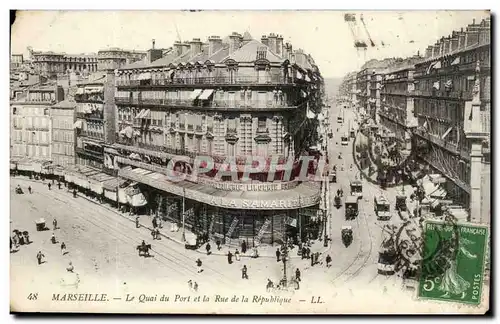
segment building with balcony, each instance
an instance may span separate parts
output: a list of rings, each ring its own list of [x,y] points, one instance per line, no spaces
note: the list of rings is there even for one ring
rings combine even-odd
[[[52,122],[51,158],[53,164],[64,168],[75,164],[75,156],[74,152],[75,142],[75,132],[73,127],[75,120],[75,111],[76,103],[68,100],[64,100],[52,106],[50,114]]]
[[[96,54],[77,54],[76,55],[63,53],[55,53],[50,51],[46,52],[40,51],[30,51],[35,72],[42,75],[51,76],[65,74],[69,72],[88,73],[97,71],[98,59]]]
[[[427,153],[418,155],[433,169],[447,177],[446,188],[450,198],[469,209],[471,221],[489,222],[489,205],[481,206],[481,202],[490,201],[489,184],[489,162],[489,146],[491,98],[490,94],[491,80],[490,19],[485,19],[478,24],[474,22],[464,30],[453,32],[450,36],[441,38],[437,43],[427,48],[425,61],[415,65],[414,80],[415,84],[414,101],[414,110],[418,120],[418,126],[415,133],[419,140],[425,144]]]
[[[247,34],[233,33],[224,39],[212,35],[205,43],[195,37],[189,44],[177,42],[161,59],[134,63],[119,69],[116,75],[116,143],[105,148],[104,155],[109,167],[117,169],[120,177],[139,183],[147,198],[149,207],[164,218],[180,223],[184,215],[187,228],[196,234],[206,234],[226,240],[247,240],[249,244],[270,243],[284,240],[286,235],[304,238],[308,235],[318,235],[317,211],[320,197],[319,183],[296,181],[300,161],[286,167],[293,176],[284,182],[285,171],[278,171],[273,177],[270,171],[270,160],[275,158],[281,161],[303,155],[312,143],[318,143],[317,120],[309,117],[322,111],[323,80],[312,58],[301,50],[293,51],[291,44],[284,44],[282,36],[274,34],[264,36],[258,41]],[[196,156],[210,156],[216,162],[212,170],[197,177],[191,176]],[[225,176],[220,179],[213,178],[227,157],[234,158],[238,169],[237,177]],[[263,158],[266,163],[265,169],[249,174],[249,179],[243,178],[244,162],[251,164],[255,156]],[[166,167],[171,160],[176,161],[175,170],[185,174],[186,179],[179,182],[170,182],[166,176]]]
[[[10,62],[10,66],[11,70],[15,70],[20,68],[22,67],[24,62],[23,55],[21,54],[12,54],[11,57]]]
[[[40,162],[51,162],[51,145],[52,131],[50,110],[53,105],[64,99],[63,88],[53,85],[36,85],[29,88],[23,89],[19,91],[14,91],[10,103],[11,117],[10,156],[12,161],[18,164],[18,170],[23,171],[35,171],[40,172]],[[35,170],[34,164],[38,165]]]
[[[98,51],[97,58],[98,63],[97,70],[101,71],[110,70],[114,70],[122,67],[125,65],[134,63],[138,61],[141,61],[147,58],[148,52],[144,51],[136,51],[126,50],[118,48],[111,48]]]
[[[417,126],[417,120],[414,114],[414,94],[415,86],[413,77],[415,64],[422,60],[418,55],[417,57],[409,58],[390,66],[384,75],[380,88],[380,95],[381,99],[378,113],[380,125],[390,132],[400,142],[400,149],[411,150],[412,138],[412,129]]]

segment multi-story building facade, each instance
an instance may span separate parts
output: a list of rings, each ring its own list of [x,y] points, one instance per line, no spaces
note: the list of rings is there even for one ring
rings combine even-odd
[[[144,60],[147,56],[149,52],[143,51],[135,51],[125,50],[117,48],[111,48],[107,49],[98,51],[97,59],[98,63],[97,68],[100,71],[110,70],[114,70],[122,67],[127,64],[131,64],[135,62]],[[154,58],[157,59],[162,58],[160,57],[162,56]]]
[[[356,82],[356,86],[357,94],[356,98],[358,107],[361,114],[369,113],[369,101],[371,93],[370,89],[371,73],[370,69],[364,69],[357,73]]]
[[[75,164],[83,166],[93,167],[99,169],[103,169],[104,150],[103,146],[106,138],[105,125],[104,102],[104,95],[105,77],[104,73],[102,79],[86,83],[78,84],[75,96],[76,105],[75,112],[76,119],[74,125],[76,130],[75,153]]]
[[[450,36],[427,48],[426,53],[427,59],[423,62],[415,65],[414,77],[416,85],[414,104],[414,109],[418,119],[418,127],[415,134],[428,145],[428,153],[419,156],[434,169],[447,178],[446,186],[449,197],[469,209],[472,222],[489,222],[489,177],[484,175],[489,173],[489,156],[488,141],[490,130],[490,91],[491,81],[490,58],[490,21],[487,19],[478,24],[469,25],[465,31],[455,32]]]
[[[93,54],[80,54],[76,55],[63,53],[55,53],[50,51],[46,52],[38,51],[40,52],[31,51],[32,61],[33,66],[36,73],[49,76],[68,73],[68,71],[79,72],[87,72],[89,73],[97,71],[98,59],[97,55]]]
[[[367,91],[369,95],[367,102],[368,109],[369,115],[378,125],[379,122],[379,114],[381,102],[380,96],[380,92],[382,84],[382,80],[383,76],[380,72],[373,71],[371,75],[366,77],[369,78],[369,82]]]
[[[43,161],[48,163],[51,159],[51,131],[52,133],[50,111],[52,106],[58,102],[64,99],[63,88],[52,85],[40,85],[25,90],[21,92],[15,92],[11,100],[11,159],[15,161],[23,160],[24,164],[30,166],[34,162]]]
[[[313,60],[301,50],[293,51],[291,45],[283,43],[283,36],[272,34],[255,41],[248,33],[241,35],[233,33],[225,41],[213,35],[206,43],[194,38],[187,47],[185,43],[175,43],[172,50],[165,56],[148,64],[140,62],[118,69],[116,80],[116,143],[105,149],[105,159],[111,168],[119,168],[119,176],[142,184],[150,206],[158,213],[171,220],[181,222],[184,218],[187,227],[196,233],[205,233],[227,239],[239,238],[257,242],[273,242],[283,240],[287,232],[292,231],[303,236],[316,226],[314,220],[319,202],[319,183],[300,183],[292,178],[297,177],[297,162],[291,166],[292,179],[283,182],[284,170],[270,177],[269,165],[273,157],[283,160],[303,153],[309,141],[318,142],[314,135],[317,124],[314,119],[307,119],[306,112],[319,114],[323,81]],[[212,171],[194,178],[191,173],[197,155],[209,155],[215,162]],[[234,157],[239,170],[238,177],[224,176],[219,180],[213,179],[226,157]],[[262,157],[266,163],[265,169],[250,174],[250,180],[243,179],[243,164],[252,162],[252,156]],[[175,165],[177,170],[186,174],[186,180],[172,183],[166,176],[167,163],[180,158],[184,159]]]
[[[50,114],[52,122],[51,124],[52,130],[52,138],[51,159],[54,165],[60,166],[64,168],[75,164],[75,156],[74,152],[75,140],[75,132],[73,127],[75,120],[75,110],[76,104],[74,101],[64,100],[52,106]]]
[[[11,70],[14,70],[19,68],[23,66],[24,61],[23,56],[22,54],[12,54],[11,57],[10,64]]]
[[[417,120],[414,113],[414,94],[415,86],[413,74],[414,74],[414,64],[423,58],[416,57],[407,59],[400,63],[390,68],[383,77],[380,93],[381,97],[380,106],[378,112],[380,124],[393,133],[395,137],[401,144],[401,149],[412,150],[412,129],[417,126]]]

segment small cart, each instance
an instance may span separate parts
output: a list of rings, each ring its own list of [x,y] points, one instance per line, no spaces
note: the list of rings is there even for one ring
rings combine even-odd
[[[41,218],[35,221],[36,226],[36,230],[39,231],[44,231],[45,229],[46,222],[44,218]]]
[[[352,227],[350,226],[342,226],[341,233],[343,244],[347,247],[352,243],[353,239]]]

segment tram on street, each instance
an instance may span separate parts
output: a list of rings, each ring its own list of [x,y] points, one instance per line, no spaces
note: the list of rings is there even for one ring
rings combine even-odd
[[[352,180],[350,184],[350,192],[352,196],[356,196],[359,199],[361,199],[363,195],[362,192],[362,182],[359,180]]]
[[[385,197],[381,195],[382,196],[374,197],[374,210],[378,220],[390,220],[391,218],[390,205],[389,203]]]
[[[349,144],[349,138],[347,133],[341,136],[341,145],[346,146]]]
[[[378,273],[382,275],[394,275],[395,273],[395,267],[397,260],[397,253],[395,249],[394,248],[390,248],[388,249],[384,249],[379,252],[378,264],[377,269],[378,269]]]
[[[358,208],[358,197],[354,196],[350,196],[346,197],[345,204],[345,220],[349,220],[353,219],[357,217],[359,213]]]

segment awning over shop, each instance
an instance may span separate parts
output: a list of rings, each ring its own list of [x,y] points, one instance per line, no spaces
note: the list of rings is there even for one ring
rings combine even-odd
[[[143,109],[134,117],[137,119],[143,118],[142,117],[144,113],[145,115],[146,110],[147,109]]]
[[[129,180],[126,180],[118,178],[112,178],[112,179],[104,181],[103,184],[104,189],[108,191],[112,191],[116,192],[118,188],[128,181]]]
[[[152,76],[150,72],[145,72],[147,73],[141,73],[138,78],[138,80],[148,80],[152,78]]]
[[[214,92],[214,90],[212,89],[205,89],[207,90],[203,90],[203,92],[199,95],[198,99],[201,100],[205,100],[209,99],[209,98]]]
[[[132,138],[133,132],[133,128],[130,126],[128,126],[126,127],[120,131],[120,135],[124,136],[128,138]]]
[[[148,109],[144,111],[144,112],[139,118],[143,119],[147,119],[150,118],[151,113],[150,110],[151,109]]]
[[[197,99],[200,94],[201,94],[203,90],[201,89],[195,89],[191,94],[190,99],[194,100]]]
[[[76,94],[83,94],[84,92],[84,88],[82,87],[78,87],[77,90]]]
[[[129,166],[119,170],[119,176],[148,185],[157,189],[181,196],[214,206],[237,209],[273,210],[294,209],[313,206],[319,204],[320,198],[320,191],[318,183],[308,182],[302,183],[291,189],[286,190],[268,191],[264,192],[248,191],[243,192],[239,191],[219,190],[205,184],[186,181],[172,182],[168,176],[162,174],[139,168],[133,169]]]
[[[83,121],[82,120],[78,120],[73,124],[73,128],[76,129],[81,129],[83,125]]]

